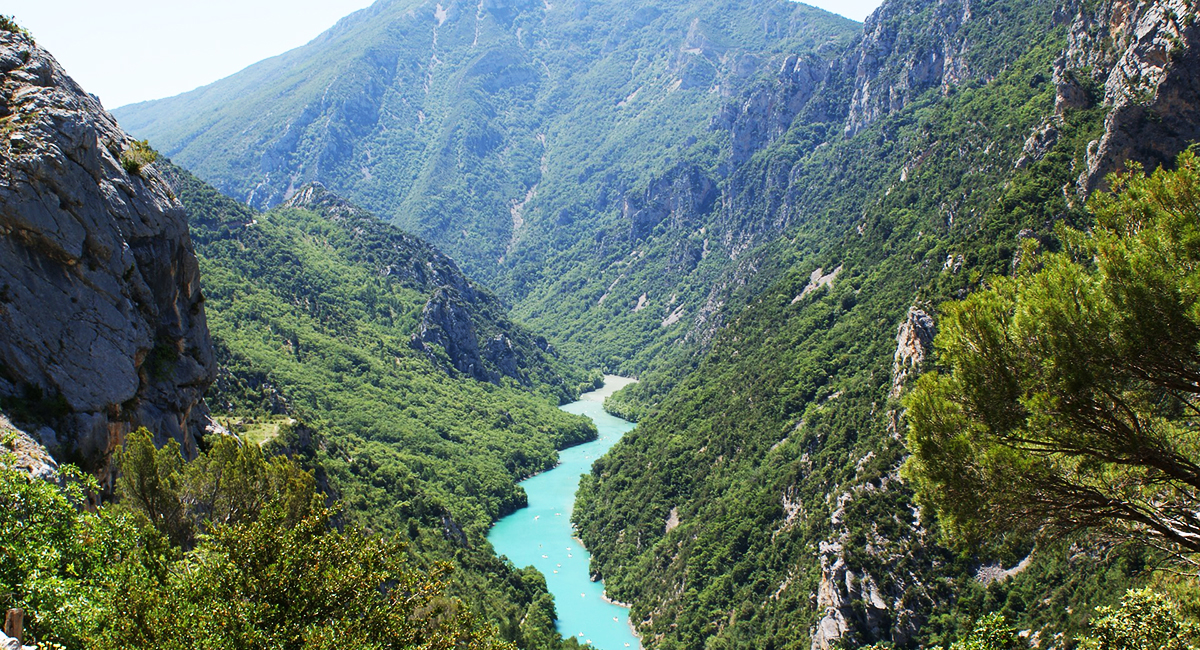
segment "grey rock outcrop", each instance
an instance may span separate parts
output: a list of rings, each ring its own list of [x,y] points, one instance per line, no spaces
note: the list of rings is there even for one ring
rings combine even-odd
[[[855,78],[845,132],[851,136],[879,118],[902,108],[923,92],[931,88],[945,89],[966,79],[970,73],[967,56],[970,45],[961,30],[972,18],[970,0],[939,0],[928,9],[929,2],[888,2],[866,19],[863,41],[848,63],[847,69]],[[922,27],[925,32],[914,37],[907,17],[923,11],[929,14]]]
[[[33,436],[15,426],[4,416],[0,414],[0,453],[11,454],[13,467],[28,474],[33,477],[52,482],[58,482],[58,464],[43,445],[38,442]]]
[[[904,322],[899,326],[897,334],[897,345],[894,355],[892,375],[893,383],[890,395],[893,398],[899,397],[909,376],[916,376],[932,345],[936,330],[932,317],[921,309],[912,306],[908,312]]]
[[[190,456],[208,420],[202,398],[216,371],[197,266],[183,208],[154,166],[121,161],[134,144],[94,97],[83,91],[48,54],[25,35],[0,31],[0,145],[5,163],[0,173],[0,396],[14,417],[42,420],[41,437],[56,457],[81,464],[104,477],[110,455],[130,430],[143,425],[155,432],[160,443],[174,437]]]
[[[829,62],[814,56],[793,56],[786,58],[778,75],[770,84],[758,86],[739,104],[726,105],[714,120],[712,126],[730,129],[732,137],[732,163],[738,164],[750,158],[752,154],[786,133],[797,116],[807,105],[827,78],[830,68]]]
[[[527,353],[518,349],[518,344],[506,332],[499,332],[489,335],[480,333],[478,313],[479,305],[471,302],[466,295],[449,287],[438,287],[424,305],[419,331],[412,336],[409,347],[425,353],[436,363],[443,361],[434,346],[443,350],[447,362],[456,370],[479,381],[498,383],[501,377],[508,377],[523,385],[530,385],[530,378],[524,368],[528,364]],[[471,294],[476,302],[480,301],[476,294]],[[540,348],[544,354],[548,351]]]
[[[17,639],[10,637],[2,632],[0,632],[0,650],[35,650],[37,646],[32,646],[22,645],[20,641]]]
[[[656,226],[669,219],[671,227],[679,227],[709,212],[718,196],[717,183],[695,165],[680,165],[653,180],[644,192],[627,196],[623,206],[623,218],[629,222],[631,239],[647,238]]]
[[[524,386],[532,385],[531,368],[557,355],[544,339],[536,339],[509,321],[502,305],[493,295],[475,285],[450,258],[425,241],[385,223],[370,212],[348,202],[319,183],[310,183],[300,188],[282,206],[313,211],[349,233],[353,247],[366,263],[373,264],[376,274],[402,283],[429,296],[423,308],[419,329],[410,339],[409,346],[448,371],[452,369],[476,380],[497,383],[505,376]]]
[[[1200,138],[1200,29],[1196,23],[1198,8],[1189,0],[1158,0],[1154,2],[1137,2],[1133,0],[1112,0],[1081,10],[1072,25],[1069,46],[1056,67],[1058,110],[1085,105],[1092,99],[1083,94],[1081,81],[1090,75],[1103,85],[1103,102],[1108,109],[1103,136],[1088,147],[1087,166],[1079,178],[1078,189],[1082,195],[1104,186],[1107,174],[1122,170],[1129,160],[1151,168],[1170,163],[1179,152]]]
[[[481,381],[488,381],[490,377],[482,361],[478,339],[471,314],[462,302],[462,298],[447,288],[438,288],[423,307],[420,329],[412,338],[412,348],[431,353],[430,345],[440,346],[449,359],[450,364],[460,372]]]

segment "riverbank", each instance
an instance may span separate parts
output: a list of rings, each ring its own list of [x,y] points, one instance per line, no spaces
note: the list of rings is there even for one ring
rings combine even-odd
[[[600,650],[637,650],[642,646],[629,617],[629,609],[612,602],[604,591],[603,582],[591,582],[590,555],[576,536],[570,518],[580,477],[590,471],[592,464],[635,425],[604,412],[602,406],[604,398],[634,380],[610,375],[605,377],[605,386],[582,396],[580,400],[561,407],[565,411],[589,417],[596,423],[599,435],[596,440],[559,451],[559,466],[521,482],[528,496],[528,506],[503,518],[489,531],[488,538],[498,553],[506,556],[518,567],[533,565],[545,576],[548,590],[554,595],[558,618],[556,626],[560,634]]]
[[[619,390],[631,384],[637,383],[638,379],[612,375],[604,375],[604,384],[602,387],[581,395],[578,401],[587,401],[603,403],[607,398]]]

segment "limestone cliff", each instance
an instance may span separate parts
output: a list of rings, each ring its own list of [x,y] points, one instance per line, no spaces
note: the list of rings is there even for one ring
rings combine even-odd
[[[216,371],[197,268],[185,214],[168,184],[146,159],[136,160],[137,146],[93,96],[88,95],[28,35],[0,30],[0,146],[5,164],[0,169],[0,401],[7,413],[37,434],[56,457],[83,465],[104,477],[110,456],[130,430],[143,425],[155,432],[160,442],[174,437],[191,456],[207,420],[202,398]]]
[[[934,88],[945,90],[967,78],[972,73],[967,54],[971,45],[962,28],[973,19],[970,0],[940,0],[936,3],[922,2],[887,2],[868,18],[865,24],[863,41],[849,59],[847,69],[856,78],[845,130],[847,134],[855,133],[882,116],[900,109],[926,90]],[[923,18],[920,27],[914,31],[912,16]]]
[[[1195,3],[1188,0],[1161,0],[1154,2],[1136,2],[1132,0],[1113,0],[1082,8],[1071,26],[1070,44],[1055,68],[1059,86],[1057,110],[1088,104],[1091,99],[1082,87],[1090,76],[1093,84],[1102,84],[1106,118],[1103,136],[1089,146],[1087,164],[1078,181],[1079,191],[1084,194],[1101,187],[1107,174],[1123,169],[1127,161],[1138,162],[1150,168],[1171,163],[1178,152],[1200,139],[1200,29],[1196,24],[1197,12]]]

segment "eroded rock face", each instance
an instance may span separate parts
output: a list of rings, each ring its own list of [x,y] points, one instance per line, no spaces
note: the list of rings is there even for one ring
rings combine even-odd
[[[12,454],[12,467],[28,474],[33,477],[56,483],[59,479],[57,463],[44,446],[38,443],[34,436],[14,426],[8,418],[0,414],[0,453]]]
[[[643,193],[626,196],[623,208],[623,218],[629,223],[631,239],[643,239],[649,237],[656,226],[665,220],[670,220],[671,226],[677,228],[711,211],[718,194],[717,183],[695,165],[679,165],[665,174],[655,179]]]
[[[49,54],[24,35],[0,31],[0,146],[5,162],[0,174],[0,393],[16,417],[41,419],[41,439],[59,459],[79,463],[104,477],[110,455],[132,428],[147,426],[161,442],[174,437],[189,456],[195,454],[197,437],[208,423],[202,397],[216,372],[196,263],[183,208],[152,164],[127,170],[120,159],[134,144],[94,97],[84,92]]]
[[[729,129],[732,135],[731,161],[736,165],[746,161],[757,151],[784,134],[826,80],[830,70],[829,62],[812,55],[803,57],[794,55],[785,59],[778,75],[770,84],[757,86],[739,105],[728,104],[714,120],[713,127]]]
[[[939,87],[944,90],[969,77],[970,73],[966,55],[970,44],[961,30],[973,18],[969,0],[938,0],[920,38],[914,39],[902,17],[923,8],[928,2],[916,3],[894,2],[887,3],[865,20],[863,41],[850,60],[848,70],[856,77],[845,132],[851,136],[881,117],[902,108],[927,89]]]
[[[1058,77],[1072,79],[1082,76],[1087,69],[1103,71],[1104,104],[1109,107],[1103,136],[1089,147],[1087,165],[1078,182],[1081,195],[1105,186],[1105,175],[1123,169],[1127,161],[1139,162],[1149,169],[1172,162],[1177,153],[1200,138],[1200,30],[1195,3],[1188,0],[1159,0],[1152,2],[1113,0],[1081,12],[1072,25],[1071,43],[1059,67]],[[1060,109],[1080,102],[1075,84],[1060,84]]]
[[[448,288],[438,288],[423,307],[420,330],[412,339],[412,348],[432,353],[429,346],[434,345],[441,347],[454,367],[460,372],[481,381],[489,381],[489,375],[482,362],[477,335],[470,313],[463,303],[463,298]]]
[[[892,375],[894,382],[889,396],[894,398],[899,397],[909,376],[916,376],[924,360],[931,349],[936,330],[932,317],[921,309],[912,306],[908,312],[905,321],[899,326],[897,336],[897,347],[895,351]]]

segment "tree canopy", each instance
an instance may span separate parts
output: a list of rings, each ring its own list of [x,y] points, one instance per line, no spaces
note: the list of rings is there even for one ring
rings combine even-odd
[[[1197,510],[1200,481],[1200,259],[1200,162],[1192,151],[1180,155],[1176,168],[1147,175],[1138,167],[1112,179],[1112,192],[1094,196],[1088,204],[1096,222],[1088,232],[1059,226],[1060,252],[1038,252],[1035,244],[1027,244],[1014,277],[995,278],[987,289],[944,307],[935,344],[944,372],[924,375],[908,398],[910,459],[905,470],[954,535],[969,541],[1012,531],[1054,533],[1090,529],[1150,543],[1181,557],[1200,551],[1200,520]]]
[[[400,538],[367,534],[352,526],[338,531],[310,476],[284,457],[267,458],[256,448],[224,436],[192,462],[183,462],[176,445],[155,450],[150,433],[143,429],[131,434],[121,455],[120,502],[91,510],[84,507],[87,492],[98,487],[92,478],[66,467],[61,487],[30,476],[14,466],[12,454],[0,447],[0,608],[21,607],[26,611],[26,639],[44,648],[336,648],[512,648],[496,638],[496,632],[446,592],[449,563],[423,564]]]

